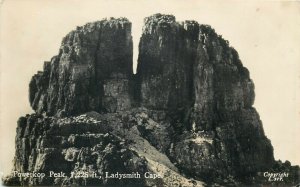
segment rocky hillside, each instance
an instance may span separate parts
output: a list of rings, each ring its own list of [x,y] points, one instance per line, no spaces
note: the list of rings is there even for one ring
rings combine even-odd
[[[275,183],[264,176],[263,172],[290,174],[284,180],[276,182],[281,185],[296,184],[299,180],[299,166],[291,166],[289,162],[282,163],[274,160],[272,144],[265,134],[258,114],[253,106],[254,98],[254,85],[247,70],[242,64],[235,49],[209,26],[192,21],[176,22],[175,16],[156,14],[146,18],[140,42],[137,74],[133,75],[131,24],[126,18],[109,19],[87,24],[72,31],[63,39],[58,56],[53,57],[50,62],[44,62],[44,70],[33,76],[29,86],[29,102],[36,113],[22,117],[18,121],[14,167],[14,172],[3,181],[7,185],[97,185],[138,186],[190,186],[223,185],[227,186],[254,185]],[[120,174],[130,174],[121,179],[109,176],[118,172]],[[42,177],[33,176],[34,173],[46,174]],[[23,173],[30,175],[19,177]],[[137,177],[136,172],[142,176]]]

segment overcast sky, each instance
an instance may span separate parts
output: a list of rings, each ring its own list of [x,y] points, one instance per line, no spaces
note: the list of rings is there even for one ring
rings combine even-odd
[[[254,105],[259,113],[267,136],[272,142],[276,159],[289,160],[294,164],[300,164],[299,148],[300,144],[300,61],[300,3],[283,1],[207,1],[191,0],[187,1],[173,0],[165,0],[161,1],[153,0],[94,0],[6,0],[1,3],[0,31],[1,73],[1,85],[0,150],[0,171],[7,172],[11,170],[14,153],[14,144],[16,124],[18,117],[32,112],[28,100],[28,85],[32,75],[42,69],[43,61],[49,61],[53,55],[57,55],[62,38],[69,32],[79,26],[89,22],[100,20],[105,17],[127,17],[133,24],[132,32],[134,43],[134,63],[136,63],[138,43],[142,30],[143,18],[155,13],[161,13],[172,14],[176,16],[177,21],[192,19],[197,21],[201,24],[209,24],[231,44],[238,52],[243,63],[249,70],[255,85],[256,100]]]

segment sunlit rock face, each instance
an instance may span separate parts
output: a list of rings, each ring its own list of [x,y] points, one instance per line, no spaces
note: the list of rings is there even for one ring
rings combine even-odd
[[[281,184],[296,184],[299,179],[299,167],[294,167],[288,162],[283,163],[274,161],[272,145],[265,135],[258,113],[253,106],[254,98],[254,85],[247,70],[242,64],[235,49],[209,26],[192,21],[177,22],[173,15],[156,14],[146,18],[139,44],[139,52],[137,74],[133,75],[131,24],[126,18],[112,18],[87,24],[72,31],[63,39],[58,55],[53,57],[50,62],[44,62],[44,70],[33,76],[29,86],[29,101],[36,113],[19,118],[16,139],[16,150],[13,169],[18,172],[35,172],[48,173],[52,171],[65,173],[66,177],[56,178],[51,177],[37,178],[32,177],[22,178],[11,175],[5,179],[5,185],[90,185],[151,186],[181,186],[226,185],[237,186],[269,183],[260,173],[266,172],[289,172],[291,177]],[[106,172],[133,173],[138,172],[142,177],[133,179],[115,179],[106,177]],[[77,178],[72,174],[86,171],[90,176],[85,179]],[[159,178],[148,178],[143,175],[149,172]]]

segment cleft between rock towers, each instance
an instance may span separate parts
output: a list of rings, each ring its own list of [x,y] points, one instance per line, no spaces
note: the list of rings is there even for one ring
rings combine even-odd
[[[273,148],[263,129],[262,123],[256,110],[253,106],[255,94],[253,81],[249,78],[249,72],[240,61],[237,51],[208,25],[203,25],[193,21],[176,22],[175,16],[170,15],[155,14],[144,19],[143,33],[140,39],[137,73],[133,75],[133,45],[131,33],[131,22],[125,18],[112,18],[86,24],[69,33],[63,39],[58,54],[49,61],[44,63],[44,69],[33,76],[29,85],[29,102],[35,113],[19,118],[16,139],[16,148],[13,171],[46,173],[52,172],[64,172],[66,176],[58,178],[48,176],[42,177],[28,177],[22,178],[11,175],[4,180],[4,185],[89,185],[168,186],[194,186],[219,185],[232,186],[270,184],[263,176],[262,172],[289,172],[290,177],[280,184],[296,184],[299,180],[299,167],[286,162],[274,161]],[[161,178],[118,179],[101,177],[75,178],[72,173],[85,172],[104,177],[106,172],[113,173],[152,173]]]

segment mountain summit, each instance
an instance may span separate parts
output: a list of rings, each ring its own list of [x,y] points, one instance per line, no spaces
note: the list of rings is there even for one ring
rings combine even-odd
[[[264,173],[290,173],[280,184],[295,184],[299,179],[299,166],[291,166],[289,162],[274,161],[273,148],[263,129],[262,123],[256,110],[253,106],[255,94],[253,81],[249,78],[249,72],[240,61],[237,51],[208,25],[202,25],[194,21],[177,22],[173,15],[156,14],[146,18],[139,46],[137,74],[133,74],[132,67],[133,46],[131,32],[131,23],[125,18],[112,18],[86,24],[69,33],[63,39],[58,55],[44,63],[44,70],[33,76],[29,85],[29,102],[35,113],[21,117],[18,121],[16,140],[16,151],[14,161],[14,172],[4,180],[6,185],[91,185],[150,186],[187,186],[226,185],[232,186],[268,184],[274,182],[267,179]]]

